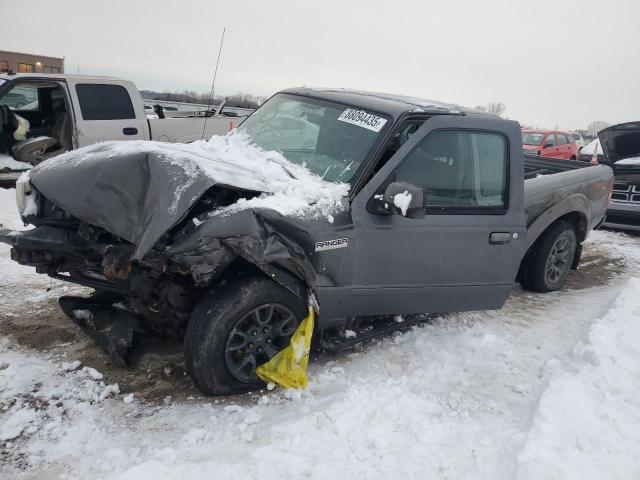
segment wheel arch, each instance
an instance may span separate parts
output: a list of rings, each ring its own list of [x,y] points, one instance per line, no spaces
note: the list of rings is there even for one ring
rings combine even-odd
[[[569,222],[573,225],[576,231],[578,242],[583,242],[588,234],[590,213],[589,200],[583,195],[577,194],[569,197],[554,205],[539,215],[539,217],[527,227],[527,242],[526,249],[528,252],[544,234],[547,230],[557,223],[562,221]]]
[[[254,264],[239,256],[237,256],[216,279],[215,283],[209,288],[223,284],[239,276],[247,276],[252,275],[264,277],[280,285],[298,297],[306,303],[308,299],[308,294],[310,286],[302,279],[284,269],[272,264],[258,265]]]
[[[558,223],[567,223],[571,225],[576,233],[576,239],[578,243],[572,265],[572,269],[576,269],[582,253],[582,248],[581,243],[586,239],[589,228],[588,214],[586,209],[587,205],[574,197],[574,201],[570,202],[566,201],[556,205],[562,208],[554,208],[550,209],[538,218],[527,230],[528,239],[526,252],[522,258],[516,279],[521,279],[530,257],[531,253],[548,231],[555,227]]]

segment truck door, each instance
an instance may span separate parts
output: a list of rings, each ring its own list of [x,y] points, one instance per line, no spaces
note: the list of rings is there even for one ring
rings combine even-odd
[[[525,246],[526,219],[523,204],[523,169],[519,127],[517,123],[504,120],[447,115],[434,117],[426,122],[375,175],[352,202],[355,240],[354,284],[351,299],[355,315],[459,311],[501,307],[512,289]],[[391,181],[405,181],[423,189],[426,207],[425,218],[408,218],[400,214],[384,214],[372,208]]]
[[[76,113],[76,131],[79,147],[90,145],[100,141],[113,140],[132,140],[149,138],[147,121],[145,114],[139,114],[134,106],[130,93],[124,85],[109,83],[93,83],[81,80],[71,80],[69,85],[73,102],[78,107]]]

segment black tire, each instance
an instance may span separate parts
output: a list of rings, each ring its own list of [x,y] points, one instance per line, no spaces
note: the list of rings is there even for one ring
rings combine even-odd
[[[571,224],[564,222],[559,222],[547,230],[537,242],[528,256],[523,274],[521,278],[521,283],[524,288],[538,292],[549,292],[558,290],[563,287],[567,276],[571,268],[577,247],[577,240],[575,230]]]
[[[226,395],[247,392],[264,388],[265,384],[255,376],[255,366],[265,362],[288,344],[291,336],[306,314],[306,305],[300,298],[266,277],[256,274],[243,275],[205,295],[194,310],[186,330],[184,349],[187,371],[200,391],[206,395]],[[271,334],[262,332],[263,328],[273,328]],[[268,323],[258,323],[260,318]],[[279,327],[284,331],[275,332]],[[261,332],[255,334],[257,327]]]

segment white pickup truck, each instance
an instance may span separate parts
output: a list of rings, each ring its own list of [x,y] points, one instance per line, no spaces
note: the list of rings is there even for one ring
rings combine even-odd
[[[116,78],[57,74],[1,74],[0,79],[0,186],[14,184],[21,171],[43,160],[67,151],[108,140],[153,140],[176,143],[187,143],[227,132],[246,117],[234,113],[227,117],[219,108],[205,115],[200,114],[189,117],[148,118],[142,98],[133,82]],[[21,134],[14,135],[19,122],[22,126]],[[25,119],[28,123],[28,131],[24,131]]]

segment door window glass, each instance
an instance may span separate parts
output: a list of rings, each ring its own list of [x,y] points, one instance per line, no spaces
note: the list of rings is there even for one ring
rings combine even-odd
[[[38,90],[36,86],[27,84],[21,84],[8,91],[0,100],[0,105],[4,105],[8,107],[12,110],[27,111],[38,111],[39,109]]]
[[[406,157],[395,170],[395,180],[408,182],[424,189],[427,207],[506,207],[507,142],[504,136],[496,133],[465,131],[441,130],[427,135]]]
[[[80,105],[83,120],[104,120],[135,119],[135,114],[130,97],[126,89],[119,85],[95,84],[77,84],[76,91]]]
[[[558,145],[565,145],[569,143],[566,136],[567,135],[559,134],[557,136],[558,141]]]
[[[549,134],[551,135],[547,135],[546,140],[545,138],[544,146],[557,146],[555,134]]]

